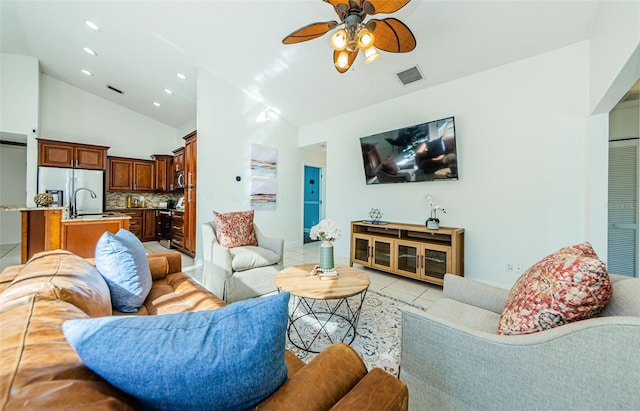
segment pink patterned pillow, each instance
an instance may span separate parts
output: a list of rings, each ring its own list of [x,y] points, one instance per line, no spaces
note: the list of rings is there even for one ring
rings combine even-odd
[[[214,212],[214,221],[218,242],[224,247],[230,248],[249,245],[258,245],[253,225],[253,221],[254,211],[220,213]]]
[[[498,334],[513,335],[528,334],[553,328],[571,322],[593,317],[599,314],[607,304],[613,292],[605,263],[598,259],[590,244],[584,243],[562,249],[544,258],[527,270],[514,285],[509,294],[499,321]]]

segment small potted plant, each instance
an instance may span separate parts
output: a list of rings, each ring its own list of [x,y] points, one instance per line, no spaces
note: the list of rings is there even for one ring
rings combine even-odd
[[[446,213],[445,209],[439,206],[437,202],[434,197],[430,194],[426,194],[425,199],[427,200],[430,211],[430,216],[426,222],[426,228],[435,230],[439,229],[439,226],[440,221],[437,217],[437,211],[439,210]]]

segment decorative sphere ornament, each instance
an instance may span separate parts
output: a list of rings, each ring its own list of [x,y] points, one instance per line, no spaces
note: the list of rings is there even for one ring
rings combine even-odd
[[[53,195],[52,195],[48,193],[40,193],[34,196],[34,201],[37,206],[41,207],[45,207],[49,206],[53,203],[54,199]]]

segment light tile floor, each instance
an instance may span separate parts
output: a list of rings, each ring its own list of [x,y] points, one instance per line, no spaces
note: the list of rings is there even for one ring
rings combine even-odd
[[[428,306],[434,301],[442,297],[442,286],[435,285],[355,265],[364,270],[370,277],[370,290],[375,291],[399,300],[423,307]],[[300,264],[311,263],[317,263],[318,259],[320,242],[313,242],[298,246],[284,249],[284,267]],[[0,271],[8,266],[20,264],[21,249],[19,244],[11,244],[9,245],[0,245]],[[196,280],[201,281],[202,277],[202,267],[195,265],[194,259],[183,254],[182,259],[183,270],[193,276]],[[167,250],[156,241],[142,243],[148,252],[162,252]],[[335,256],[335,263],[341,265],[349,265],[348,257]]]

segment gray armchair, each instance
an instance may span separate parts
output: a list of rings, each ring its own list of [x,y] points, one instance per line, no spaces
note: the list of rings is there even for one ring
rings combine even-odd
[[[580,410],[637,409],[640,399],[638,384],[640,378],[640,279],[614,275],[610,276],[614,289],[613,296],[600,317],[575,322],[533,334],[513,336],[497,335],[498,320],[509,292],[457,276],[445,275],[443,296],[423,313],[403,311],[400,377],[408,386],[410,395],[409,410]]]
[[[204,265],[203,270],[203,285],[228,303],[245,299],[261,296],[277,290],[274,280],[275,275],[283,269],[283,239],[270,238],[263,235],[254,223],[254,228],[258,242],[258,246],[247,246],[228,248],[221,246],[216,235],[215,225],[212,221],[202,224]]]

